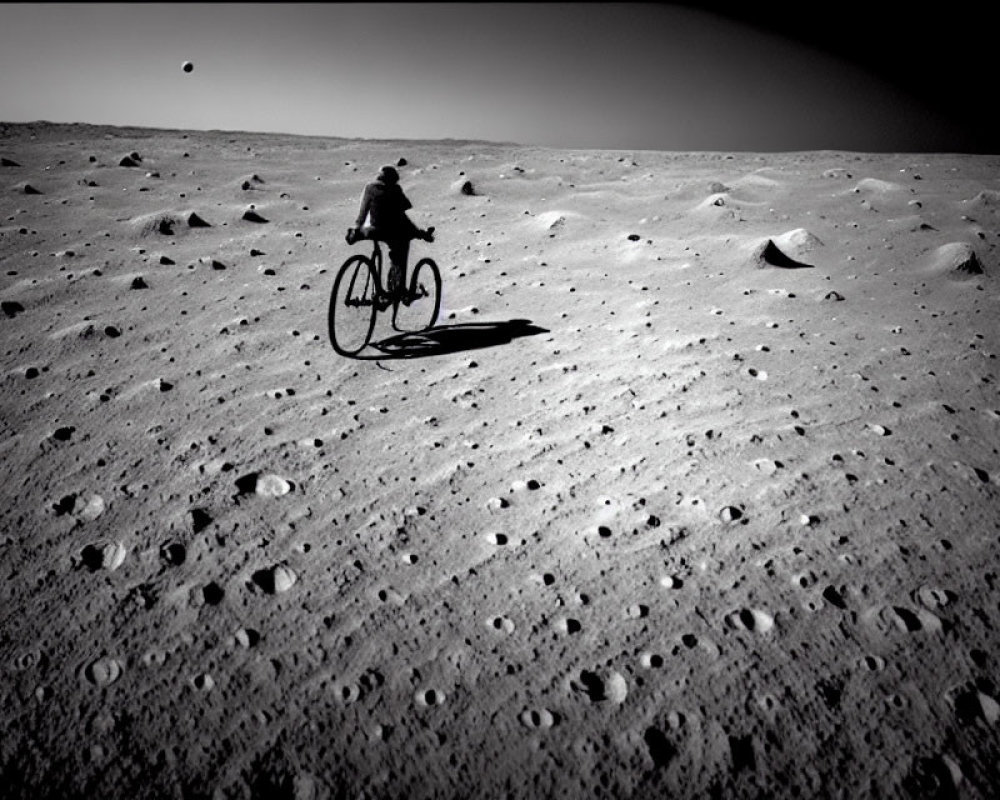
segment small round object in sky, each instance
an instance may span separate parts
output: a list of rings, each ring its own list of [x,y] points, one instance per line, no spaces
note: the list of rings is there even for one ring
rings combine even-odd
[[[189,61],[185,61],[182,65],[183,72],[190,73],[193,69],[193,63]]]

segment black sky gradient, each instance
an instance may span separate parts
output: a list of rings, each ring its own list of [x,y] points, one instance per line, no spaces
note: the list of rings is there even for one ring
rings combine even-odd
[[[709,12],[760,31],[777,34],[861,68],[889,82],[942,119],[947,124],[913,131],[901,150],[989,153],[1000,153],[1000,127],[992,121],[1000,87],[997,78],[997,27],[989,4],[954,3],[908,4],[850,1],[828,3],[739,3],[728,0],[704,0],[672,4]],[[668,4],[652,3],[651,7],[663,7]]]

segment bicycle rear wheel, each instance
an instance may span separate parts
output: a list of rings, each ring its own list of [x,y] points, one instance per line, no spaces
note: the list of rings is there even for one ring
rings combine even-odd
[[[426,330],[434,326],[439,315],[441,302],[441,281],[439,269],[433,259],[425,258],[417,262],[411,273],[410,285],[407,300],[400,304],[396,315],[395,324],[398,329],[409,332],[417,332]]]
[[[368,344],[374,327],[376,315],[375,294],[377,284],[373,264],[368,257],[360,254],[348,258],[341,267],[334,282],[328,314],[328,324],[330,340],[336,352],[346,356],[355,355]]]

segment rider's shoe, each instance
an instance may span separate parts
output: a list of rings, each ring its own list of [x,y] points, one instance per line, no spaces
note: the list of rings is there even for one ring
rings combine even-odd
[[[436,227],[432,226],[421,232],[420,238],[424,241],[430,243],[434,241],[434,234],[435,228]]]

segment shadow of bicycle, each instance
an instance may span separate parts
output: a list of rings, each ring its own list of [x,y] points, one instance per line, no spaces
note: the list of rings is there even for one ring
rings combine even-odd
[[[384,360],[434,357],[459,352],[483,349],[507,344],[518,338],[548,333],[547,329],[535,325],[529,320],[516,319],[506,321],[441,325],[421,332],[401,333],[370,344],[379,353],[354,356],[360,360]]]

